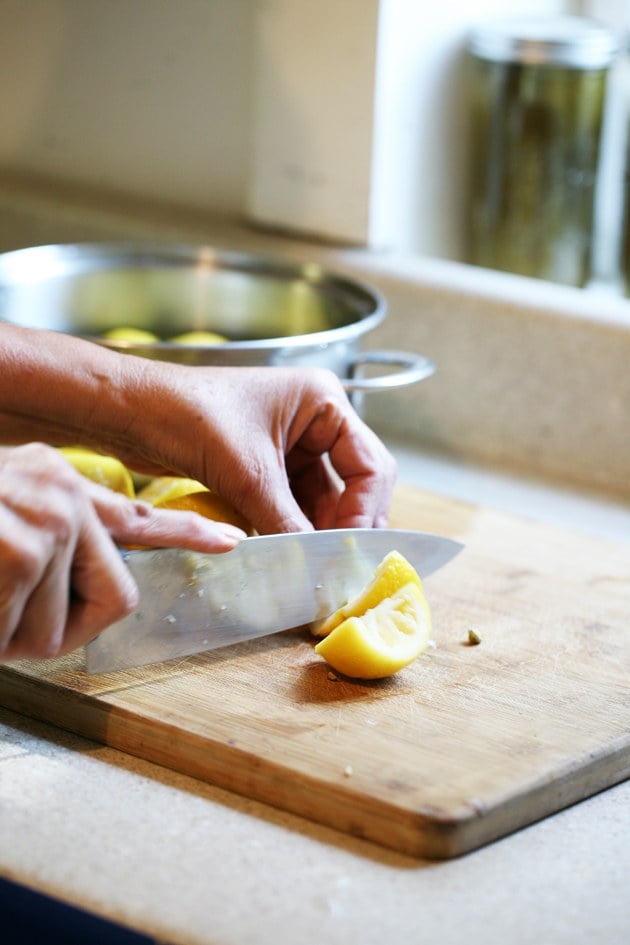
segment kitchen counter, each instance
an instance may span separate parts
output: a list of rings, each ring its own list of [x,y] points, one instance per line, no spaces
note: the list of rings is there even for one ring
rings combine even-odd
[[[571,945],[627,942],[630,935],[630,901],[626,892],[630,863],[630,782],[620,785],[464,857],[443,863],[413,860],[22,717],[0,709],[0,874],[172,943],[307,945],[325,941],[334,945],[354,940],[365,943],[433,941],[439,945],[462,942]],[[399,463],[401,478],[446,493],[555,523],[630,542],[630,511],[610,501],[488,471],[392,444]]]
[[[0,875],[178,945],[303,945],[431,941],[438,945],[590,945],[630,941],[630,782],[626,782],[462,858],[441,863],[410,859],[42,724],[0,709]],[[89,206],[71,197],[0,180],[0,250],[47,242],[107,239],[183,239],[317,259],[374,281],[387,295],[390,313],[373,344],[421,351],[438,361],[439,373],[432,381],[366,403],[369,421],[401,439],[391,444],[398,459],[401,481],[623,542],[630,542],[630,437],[630,334],[629,303],[503,276],[493,280],[468,268],[441,262],[392,260],[358,251],[311,246],[222,223],[148,215],[142,209]]]

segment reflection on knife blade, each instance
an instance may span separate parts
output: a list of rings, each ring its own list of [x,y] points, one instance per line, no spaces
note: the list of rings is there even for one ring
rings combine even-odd
[[[381,529],[343,529],[245,538],[234,550],[220,555],[198,554],[178,549],[130,552],[124,557],[140,589],[140,604],[136,611],[106,630],[86,647],[87,672],[105,672],[188,655],[304,625],[331,613],[362,588],[385,555],[396,547],[424,577],[452,558],[463,546],[449,539],[413,531]]]

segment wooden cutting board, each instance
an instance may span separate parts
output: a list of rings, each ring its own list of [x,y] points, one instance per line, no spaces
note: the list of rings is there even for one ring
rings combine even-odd
[[[467,547],[451,564],[424,582],[433,613],[433,645],[414,664],[389,680],[367,683],[330,678],[328,667],[315,655],[311,635],[302,629],[153,667],[92,677],[83,673],[80,654],[53,661],[22,662],[0,669],[0,702],[7,707],[176,770],[411,855],[443,859],[469,851],[622,780],[630,774],[630,549],[401,486],[395,497],[391,526],[433,531],[465,541]],[[479,633],[480,645],[467,645],[469,628]]]

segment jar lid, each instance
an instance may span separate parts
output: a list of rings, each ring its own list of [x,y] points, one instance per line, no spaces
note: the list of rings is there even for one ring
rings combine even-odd
[[[557,16],[528,16],[496,18],[477,25],[470,34],[469,49],[477,57],[494,61],[541,65],[560,65],[581,69],[597,69],[609,66],[619,48],[619,41],[613,32],[595,20],[576,16],[561,15]]]

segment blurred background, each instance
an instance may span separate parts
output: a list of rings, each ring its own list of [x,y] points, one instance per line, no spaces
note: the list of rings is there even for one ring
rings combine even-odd
[[[471,27],[491,16],[507,12],[501,0],[319,0],[121,0],[0,0],[3,27],[0,33],[0,178],[21,186],[25,181],[57,188],[84,188],[108,196],[249,221],[261,226],[333,242],[466,261],[466,221],[470,163],[470,96],[467,48]],[[598,213],[598,273],[614,279],[622,203],[625,114],[625,55],[610,70]],[[511,0],[508,13],[566,13],[596,17],[624,40],[630,23],[630,4],[621,0]]]

